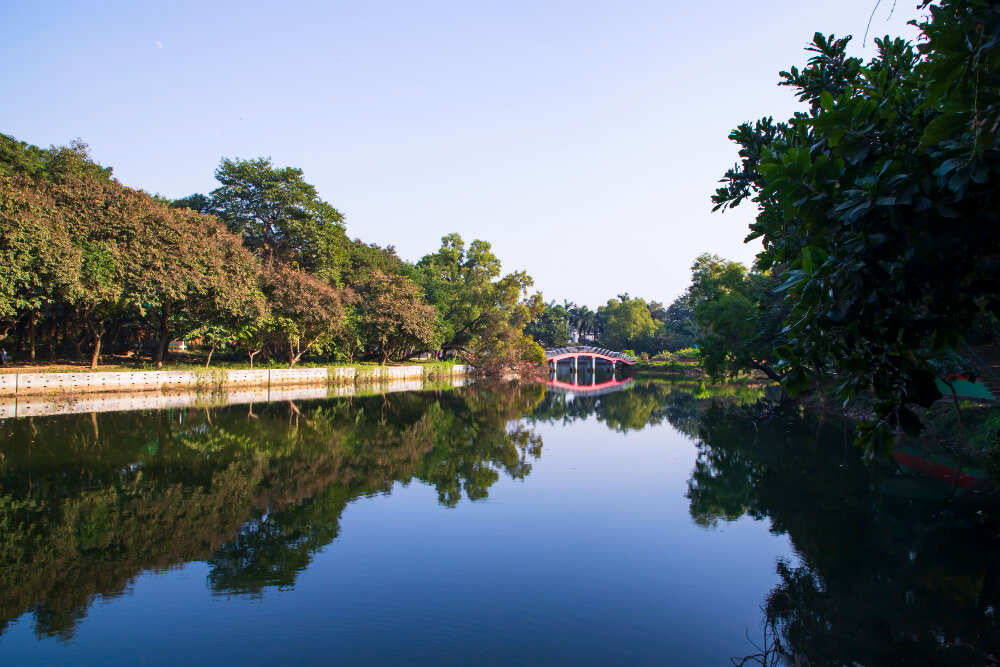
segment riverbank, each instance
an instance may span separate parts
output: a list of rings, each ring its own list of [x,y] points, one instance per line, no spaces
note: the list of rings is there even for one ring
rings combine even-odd
[[[414,391],[444,391],[467,385],[469,380],[465,375],[443,378],[421,378],[373,384],[308,384],[267,387],[243,387],[209,392],[189,390],[94,393],[67,395],[0,396],[0,419],[35,417],[90,413],[123,412],[188,408],[213,408],[234,405],[249,405],[251,413],[255,404],[364,396]]]
[[[248,370],[217,368],[191,370],[55,372],[0,373],[0,396],[9,397],[40,396],[69,396],[77,394],[100,392],[186,391],[207,392],[243,387],[270,387],[307,384],[322,385],[346,385],[439,378],[464,377],[472,373],[472,366],[457,364],[425,364],[400,366],[374,366],[370,365]]]

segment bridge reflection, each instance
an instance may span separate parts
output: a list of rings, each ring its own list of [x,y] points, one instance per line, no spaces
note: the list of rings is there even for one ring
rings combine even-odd
[[[559,393],[593,396],[629,389],[633,384],[633,378],[620,376],[618,367],[612,363],[598,363],[595,358],[591,363],[581,364],[561,364],[551,363],[549,374],[544,379],[539,378],[549,389]]]
[[[601,383],[581,384],[566,382],[551,378],[543,382],[549,390],[559,393],[568,393],[591,396],[598,396],[628,389],[635,383],[633,378],[620,379],[612,378]]]

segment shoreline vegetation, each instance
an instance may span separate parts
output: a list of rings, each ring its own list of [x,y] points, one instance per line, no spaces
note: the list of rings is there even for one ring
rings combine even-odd
[[[176,201],[125,186],[111,177],[111,168],[94,163],[84,142],[43,149],[0,134],[0,257],[5,269],[0,276],[0,345],[14,360],[84,361],[94,370],[107,358],[131,356],[161,369],[170,362],[174,342],[189,342],[204,351],[206,367],[216,354],[246,360],[250,366],[282,363],[291,368],[306,360],[326,364],[373,361],[383,364],[422,355],[457,360],[502,373],[543,359],[542,349],[523,331],[541,305],[541,295],[531,291],[533,280],[525,272],[501,273],[501,262],[484,240],[467,243],[457,233],[442,237],[440,248],[411,263],[400,258],[392,246],[383,247],[348,238],[343,215],[320,196],[298,168],[274,166],[268,158],[222,160],[214,174],[220,186],[207,195],[194,194]]]

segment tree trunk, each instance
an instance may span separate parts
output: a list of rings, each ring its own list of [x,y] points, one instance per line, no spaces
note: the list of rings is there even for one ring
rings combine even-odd
[[[302,348],[300,340],[294,345],[289,342],[289,368],[292,368],[301,358],[311,345],[311,343],[304,348]]]
[[[104,324],[102,323],[92,324],[90,326],[93,342],[93,346],[90,364],[90,369],[95,369],[98,367],[101,349],[101,341],[104,331]]]
[[[154,361],[157,368],[162,368],[167,355],[167,350],[169,343],[169,328],[168,324],[169,316],[169,310],[165,304],[161,309],[161,313],[159,325],[159,337],[154,354]]]
[[[256,355],[260,353],[261,349],[254,350],[250,350],[248,353],[249,357],[250,369],[253,370],[253,362]]]
[[[29,317],[28,336],[28,355],[31,362],[36,361],[36,316],[33,312]]]
[[[215,348],[216,350],[216,345],[214,342],[210,347],[210,348],[207,359],[205,364],[205,368],[208,368],[210,364]]]

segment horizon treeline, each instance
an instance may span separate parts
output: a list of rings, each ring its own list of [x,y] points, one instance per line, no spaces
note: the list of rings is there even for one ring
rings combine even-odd
[[[442,237],[440,248],[412,264],[401,259],[392,248],[348,238],[343,215],[304,180],[301,169],[274,166],[268,158],[222,160],[215,172],[219,188],[173,201],[122,185],[112,177],[111,168],[95,164],[82,141],[44,150],[0,133],[0,321],[0,337],[30,360],[71,356],[97,367],[103,354],[149,357],[158,368],[165,362],[171,340],[198,339],[208,352],[206,366],[217,348],[239,353],[253,365],[256,357],[295,364],[306,355],[325,361],[375,360],[382,363],[424,352],[437,352],[488,367],[507,368],[542,359],[541,349],[523,330],[542,311],[542,296],[528,292],[534,283],[524,271],[501,275],[501,263],[485,240],[466,243],[457,233]]]
[[[654,355],[665,352],[673,352],[698,345],[700,333],[690,303],[690,292],[685,292],[666,307],[660,302],[631,296],[627,293],[620,294],[595,310],[569,301],[559,304],[554,301],[545,304],[541,313],[526,326],[525,331],[544,347],[557,347],[576,342],[597,344],[618,350],[627,350],[639,354]]]

